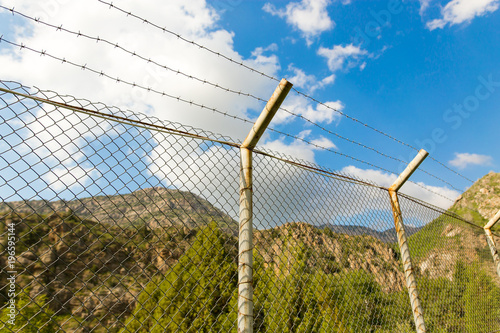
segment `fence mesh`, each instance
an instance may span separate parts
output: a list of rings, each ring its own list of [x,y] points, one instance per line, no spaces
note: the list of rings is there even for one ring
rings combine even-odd
[[[476,226],[465,222],[458,216],[449,212],[445,214],[441,211],[409,197],[402,196],[400,200],[403,214],[407,228],[415,228],[419,230],[408,239],[416,274],[427,326],[430,332],[497,332],[500,328],[500,284],[486,239],[484,231]]]
[[[18,83],[4,82],[0,85],[12,92],[0,92],[0,258],[2,281],[0,288],[0,330],[10,332],[227,332],[237,330],[237,295],[239,176],[239,148],[229,138],[147,116],[45,91],[32,92]],[[256,332],[411,332],[415,329],[387,190],[342,174],[310,169],[308,164],[261,150],[254,155],[254,327]],[[407,196],[401,196],[401,205],[426,321],[429,332],[492,332],[500,328],[500,285],[482,230],[453,215]]]

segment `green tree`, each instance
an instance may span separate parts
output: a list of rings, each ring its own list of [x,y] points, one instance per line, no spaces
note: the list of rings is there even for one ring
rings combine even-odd
[[[199,230],[190,249],[185,253],[161,281],[152,281],[139,296],[136,308],[122,332],[132,331],[147,332],[218,332],[224,327],[227,317],[230,312],[230,301],[237,284],[237,268],[234,254],[229,249],[234,246],[229,238],[213,222],[206,227]]]
[[[15,318],[15,326],[5,322],[8,320],[9,309],[6,306],[0,313],[0,315],[5,326],[1,331],[9,332],[42,333],[50,333],[54,332],[59,328],[56,317],[54,317],[54,312],[47,306],[47,295],[42,295],[38,296],[34,299],[30,298],[28,288],[20,292],[16,297],[16,308],[18,312]]]

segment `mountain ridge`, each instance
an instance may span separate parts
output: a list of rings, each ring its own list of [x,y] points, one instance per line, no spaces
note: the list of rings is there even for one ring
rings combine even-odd
[[[139,225],[145,224],[152,228],[156,228],[160,226],[180,225],[191,227],[201,224],[209,224],[213,219],[217,219],[218,223],[225,226],[233,226],[237,223],[229,216],[206,200],[190,192],[159,187],[150,187],[152,188],[140,189],[126,194],[108,195],[80,198],[68,201],[62,200],[53,201],[41,200],[0,202],[0,211],[13,210],[23,213],[35,213],[41,215],[50,215],[56,212],[71,211],[80,218],[92,220],[109,225],[118,224],[122,226]]]

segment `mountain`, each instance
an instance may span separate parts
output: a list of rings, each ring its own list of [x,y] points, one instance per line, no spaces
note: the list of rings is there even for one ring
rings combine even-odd
[[[71,211],[80,218],[94,221],[109,225],[129,226],[133,225],[140,226],[144,224],[151,228],[162,226],[180,225],[188,227],[193,227],[209,223],[213,220],[217,220],[220,225],[235,227],[236,223],[232,218],[205,200],[190,192],[158,187],[142,189],[130,193],[107,196],[99,196],[76,199],[69,201],[60,200],[54,201],[39,200],[4,202],[0,204],[0,211],[7,211],[12,210],[22,213],[35,213],[43,216],[47,216],[57,212]]]
[[[16,281],[20,291],[19,302],[32,304],[23,308],[22,316],[38,315],[31,322],[43,322],[55,317],[51,325],[46,325],[46,332],[57,331],[58,327],[67,332],[117,332],[128,327],[127,321],[133,313],[144,313],[140,309],[151,294],[143,294],[144,289],[156,294],[158,286],[171,293],[165,278],[173,280],[200,279],[200,283],[192,281],[193,285],[210,285],[219,290],[216,273],[222,273],[211,262],[219,256],[222,263],[227,266],[225,273],[236,292],[234,278],[237,274],[237,237],[223,230],[217,221],[191,228],[174,225],[151,228],[133,225],[107,224],[79,218],[73,211],[58,212],[46,216],[13,211],[0,214],[0,245],[5,248],[7,240],[5,226],[10,223],[16,224],[17,244],[16,267],[19,273]],[[267,230],[254,230],[257,275],[266,275],[267,288],[275,288],[279,281],[287,281],[292,278],[307,281],[336,275],[342,284],[351,281],[356,286],[361,278],[372,284],[369,290],[377,290],[378,297],[384,297],[385,293],[402,293],[404,275],[400,267],[398,252],[392,246],[370,236],[353,236],[338,234],[326,228],[322,230],[306,223],[288,223],[282,226]],[[185,302],[181,300],[174,306],[168,298],[162,301],[166,308],[176,308]],[[210,290],[202,296],[207,297],[206,302],[218,302],[209,298],[216,294]],[[1,289],[0,297],[4,303],[7,299],[6,289]],[[5,268],[7,258],[0,256],[0,265]],[[304,267],[299,275],[291,276],[298,267]],[[361,310],[366,310],[366,303],[355,304]],[[3,270],[0,278],[8,278]],[[45,309],[42,314],[38,310],[39,306]],[[354,302],[346,296],[345,302]],[[192,261],[201,265],[188,265]],[[220,307],[228,306],[225,301]],[[146,316],[145,320],[155,320]],[[212,239],[215,234],[219,240]]]

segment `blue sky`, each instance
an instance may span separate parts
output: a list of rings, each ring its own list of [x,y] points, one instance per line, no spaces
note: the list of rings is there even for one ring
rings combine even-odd
[[[167,29],[276,78],[286,77],[300,91],[412,146],[428,150],[432,157],[474,181],[491,170],[499,172],[500,153],[497,148],[500,98],[500,0],[348,1],[344,0],[262,1],[224,0],[168,1],[141,1],[121,0],[113,3]],[[1,5],[53,25],[92,36],[98,36],[167,66],[215,83],[265,99],[269,98],[278,83],[254,73],[130,17],[98,1],[69,1],[63,0],[37,1],[1,0]],[[169,73],[107,45],[53,29],[2,9],[0,13],[0,33],[5,40],[28,46],[118,77],[208,105],[241,117],[255,119],[264,105],[260,102],[221,91]],[[242,140],[248,132],[249,125],[127,86],[3,42],[0,46],[0,78],[93,100],[224,134]],[[410,161],[415,151],[313,102],[302,95],[291,92],[284,104],[285,108],[309,119],[328,130],[398,159]],[[265,147],[388,186],[396,176],[371,166],[269,131],[261,143]],[[270,126],[278,130],[394,172],[402,171],[401,163],[346,141],[281,111]],[[453,199],[471,183],[428,158],[421,167],[457,188],[420,172],[411,178],[427,188]],[[407,188],[408,193],[445,207],[453,203],[416,188]]]

